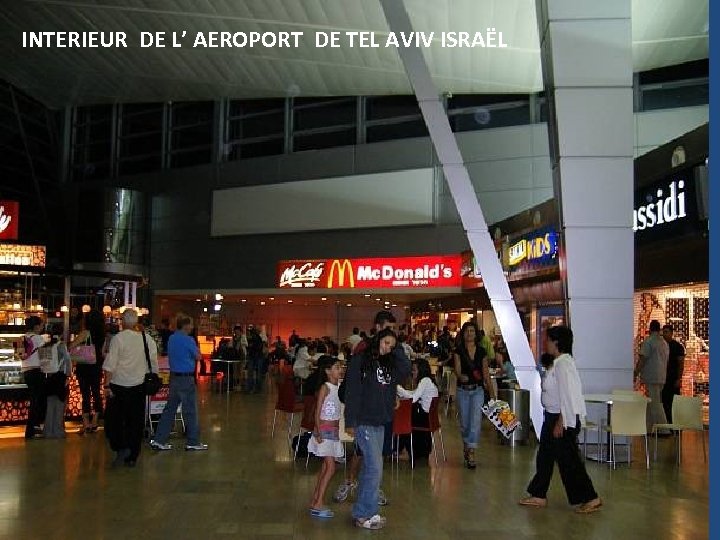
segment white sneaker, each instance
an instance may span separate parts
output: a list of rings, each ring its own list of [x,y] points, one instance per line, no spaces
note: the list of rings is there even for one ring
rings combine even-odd
[[[203,443],[199,443],[195,445],[186,445],[185,448],[186,451],[204,451],[208,450],[208,445]]]
[[[153,450],[160,451],[168,451],[173,449],[171,448],[173,448],[171,444],[163,444],[158,442],[154,440],[151,440],[149,444]]]

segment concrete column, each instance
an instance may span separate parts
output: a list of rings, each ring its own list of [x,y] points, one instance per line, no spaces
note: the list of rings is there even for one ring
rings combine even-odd
[[[587,393],[632,386],[633,334],[634,243],[632,227],[633,189],[633,87],[631,16],[631,3],[626,0],[536,0],[545,89],[550,106],[549,124],[551,159],[563,234],[563,267],[569,320],[575,336],[574,354]]]

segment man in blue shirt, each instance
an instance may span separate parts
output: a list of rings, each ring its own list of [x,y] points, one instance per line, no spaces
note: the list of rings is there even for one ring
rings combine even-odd
[[[197,415],[197,405],[195,375],[195,366],[201,355],[197,345],[191,335],[193,328],[193,321],[188,315],[179,315],[177,321],[177,331],[172,334],[168,341],[168,352],[170,371],[169,397],[160,419],[155,437],[150,443],[151,447],[155,450],[161,451],[172,450],[172,445],[167,443],[174,420],[178,405],[182,403],[182,410],[187,436],[186,451],[200,451],[207,450],[208,446],[199,441],[199,425]]]

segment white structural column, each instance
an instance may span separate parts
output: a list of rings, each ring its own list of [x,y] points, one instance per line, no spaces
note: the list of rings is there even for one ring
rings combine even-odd
[[[560,204],[564,254],[563,260],[569,321],[575,335],[574,354],[586,392],[598,392],[630,386],[632,382],[633,342],[634,241],[632,227],[633,191],[633,120],[631,2],[624,0],[536,0],[545,87],[550,106],[549,122],[550,146],[556,197]]]
[[[540,401],[540,380],[535,368],[535,362],[514,301],[500,263],[481,208],[455,138],[452,132],[445,109],[420,47],[400,47],[399,52],[417,99],[437,155],[478,265],[499,326],[511,357],[521,386],[530,391],[530,412],[535,431],[538,436],[542,423],[542,409]],[[412,25],[402,0],[380,0],[391,31],[408,33],[412,31]]]

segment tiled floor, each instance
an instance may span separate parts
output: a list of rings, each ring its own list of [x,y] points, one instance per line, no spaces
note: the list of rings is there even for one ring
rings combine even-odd
[[[145,449],[136,469],[109,470],[110,454],[101,433],[84,437],[71,433],[65,441],[0,438],[0,538],[25,539],[202,539],[245,538],[272,539],[324,539],[365,538],[367,534],[398,539],[525,539],[529,538],[606,539],[625,538],[684,539],[708,538],[708,472],[696,434],[685,434],[684,463],[677,468],[671,440],[661,441],[659,461],[646,471],[640,443],[635,445],[636,462],[613,471],[602,465],[588,462],[588,469],[606,505],[597,515],[577,516],[567,504],[557,473],[554,479],[547,510],[520,508],[516,504],[534,470],[534,447],[501,447],[490,427],[484,426],[477,471],[463,470],[459,458],[461,448],[453,415],[443,423],[448,462],[436,468],[423,465],[410,472],[407,462],[394,469],[387,463],[383,485],[391,504],[384,511],[389,523],[386,529],[373,534],[350,527],[350,504],[334,506],[337,518],[322,523],[307,516],[307,507],[317,471],[317,461],[306,471],[303,460],[293,465],[281,423],[273,441],[270,437],[273,396],[233,394],[228,398],[203,391],[201,407],[202,426],[209,453],[187,453],[180,449],[158,455]],[[342,478],[341,466],[332,487]]]

